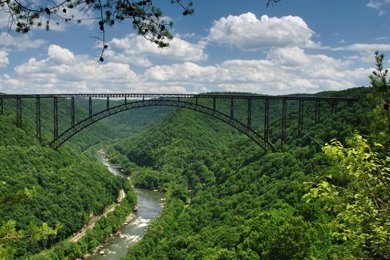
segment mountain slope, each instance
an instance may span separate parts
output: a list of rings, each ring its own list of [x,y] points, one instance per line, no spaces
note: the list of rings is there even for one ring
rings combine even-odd
[[[321,149],[324,144],[334,138],[344,141],[357,129],[368,134],[369,128],[361,123],[367,120],[367,112],[376,105],[365,97],[369,89],[356,89],[337,93],[337,95],[355,95],[361,98],[360,103],[351,107],[340,105],[336,114],[330,113],[331,106],[324,107],[322,122],[316,125],[313,124],[313,104],[305,104],[305,131],[303,135],[297,136],[295,117],[298,112],[291,108],[287,117],[291,120],[287,130],[287,144],[282,152],[274,153],[267,153],[246,138],[229,127],[203,115],[187,110],[181,110],[153,128],[130,139],[119,142],[109,151],[114,161],[121,163],[136,185],[142,187],[168,189],[168,204],[158,221],[152,224],[143,240],[129,251],[128,259],[191,259],[195,258],[226,259],[249,259],[268,258],[283,259],[359,257],[375,256],[374,247],[356,247],[348,240],[344,241],[334,237],[334,231],[328,222],[333,221],[336,216],[328,212],[317,202],[307,202],[302,198],[310,191],[310,185],[304,183],[313,183],[331,168],[331,163],[328,157],[322,153]],[[275,142],[279,132],[280,118],[276,118],[271,124],[272,140]]]

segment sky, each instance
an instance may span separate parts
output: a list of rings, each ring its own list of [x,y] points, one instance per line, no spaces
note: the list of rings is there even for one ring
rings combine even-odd
[[[296,93],[313,93],[330,90],[338,90],[369,85],[369,76],[375,66],[374,53],[376,49],[385,55],[385,67],[390,67],[390,0],[283,0],[267,8],[265,0],[194,0],[195,14],[183,17],[181,8],[167,0],[153,0],[173,23],[172,32],[175,36],[168,47],[161,49],[136,34],[128,23],[114,26],[107,31],[108,48],[105,54],[103,63],[98,62],[100,50],[97,46],[95,38],[99,36],[97,21],[89,20],[78,25],[61,23],[50,30],[34,29],[25,36],[9,30],[7,13],[0,11],[0,93],[105,93],[113,92],[130,93],[195,93],[215,91],[246,92],[276,95]]]

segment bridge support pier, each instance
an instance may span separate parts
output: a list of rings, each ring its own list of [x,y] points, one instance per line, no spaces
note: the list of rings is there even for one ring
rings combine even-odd
[[[22,105],[21,98],[18,97],[16,100],[16,111],[17,109],[16,114],[16,123],[17,127],[21,128],[22,126]]]
[[[75,105],[75,98],[73,97],[71,97],[71,125],[72,127],[76,124]]]
[[[106,100],[107,98],[106,105],[106,106],[107,111],[110,107],[110,104],[109,97],[108,95],[107,97]]]
[[[230,116],[233,120],[234,118],[234,100],[232,96],[230,99]]]
[[[40,101],[40,97],[36,97],[35,101],[36,105],[36,117],[35,121],[36,129],[36,137],[40,143],[41,141],[41,116]]]
[[[333,100],[332,103],[332,114],[336,114],[337,110],[337,100]]]
[[[53,118],[54,124],[54,132],[53,130],[54,139],[57,139],[58,137],[58,99],[59,98],[55,97],[53,99],[53,110],[54,120]]]
[[[287,112],[287,101],[284,97],[282,100],[282,114],[281,131],[281,144],[282,148],[285,142],[286,134]]]
[[[89,96],[89,117],[91,117],[93,112],[92,109],[92,98],[93,97]]]
[[[252,123],[251,122],[251,114],[252,114],[251,110],[252,102],[251,98],[248,98],[247,101],[248,102],[247,107],[247,127],[250,128],[251,128]]]
[[[270,99],[266,98],[264,100],[264,138],[265,142],[268,142],[269,132],[269,100]]]
[[[303,99],[299,99],[299,111],[298,128],[298,133],[299,135],[302,134],[303,128],[303,123],[304,123],[303,121],[304,103]]]
[[[0,114],[3,115],[4,113],[4,105],[3,101],[4,103],[2,96],[0,99]]]
[[[320,111],[321,113],[320,108],[321,110],[320,105],[320,100],[317,99],[315,102],[315,124],[319,123],[320,119]]]

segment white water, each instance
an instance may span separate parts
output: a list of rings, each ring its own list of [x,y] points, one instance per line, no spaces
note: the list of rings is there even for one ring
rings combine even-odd
[[[160,192],[148,191],[150,190],[135,189],[137,194],[138,204],[138,209],[136,213],[136,219],[125,225],[120,233],[116,234],[100,247],[96,254],[86,258],[91,260],[100,259],[105,259],[114,260],[119,259],[127,254],[128,248],[141,240],[152,220],[159,216],[162,210],[161,204],[161,200],[164,196],[164,194]],[[99,161],[104,164],[113,175],[125,177],[117,168],[108,161],[106,159],[104,151],[100,151],[96,154]],[[100,256],[100,252],[105,253]]]

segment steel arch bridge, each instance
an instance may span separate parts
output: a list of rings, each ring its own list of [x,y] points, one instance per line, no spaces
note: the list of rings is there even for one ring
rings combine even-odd
[[[31,95],[27,94],[17,95],[0,95],[0,114],[4,114],[5,100],[15,100],[16,107],[11,108],[16,110],[16,125],[22,128],[22,100],[29,99],[35,99],[35,119],[36,137],[41,142],[41,99],[49,99],[53,101],[53,138],[50,143],[51,148],[57,149],[65,142],[73,136],[89,126],[109,116],[128,110],[145,107],[165,106],[183,108],[193,110],[215,118],[228,124],[247,136],[261,147],[268,151],[275,151],[275,147],[269,140],[270,108],[270,103],[274,101],[282,101],[281,126],[281,134],[280,139],[283,145],[285,141],[287,122],[287,101],[298,101],[298,132],[303,131],[304,107],[304,102],[315,102],[314,118],[316,123],[320,121],[321,113],[321,102],[331,103],[332,111],[336,112],[337,104],[343,102],[351,105],[358,100],[353,98],[337,97],[295,96],[294,95],[284,96],[271,96],[251,94],[144,94],[122,93],[112,93],[106,94],[102,93],[100,94],[41,94]],[[63,100],[70,100],[70,126],[65,130],[59,133],[58,101]],[[252,126],[252,103],[259,100],[263,103],[263,133],[261,134]],[[88,100],[88,116],[76,122],[76,99],[84,99]],[[234,115],[235,109],[235,103],[239,100],[246,103],[246,122],[239,121]],[[93,99],[106,99],[106,105],[105,109],[94,113],[93,108]],[[221,100],[228,104],[229,108],[227,112],[217,108],[217,102],[221,102]],[[121,100],[123,102],[110,107],[110,99]],[[208,104],[200,104],[200,100],[208,100]]]

